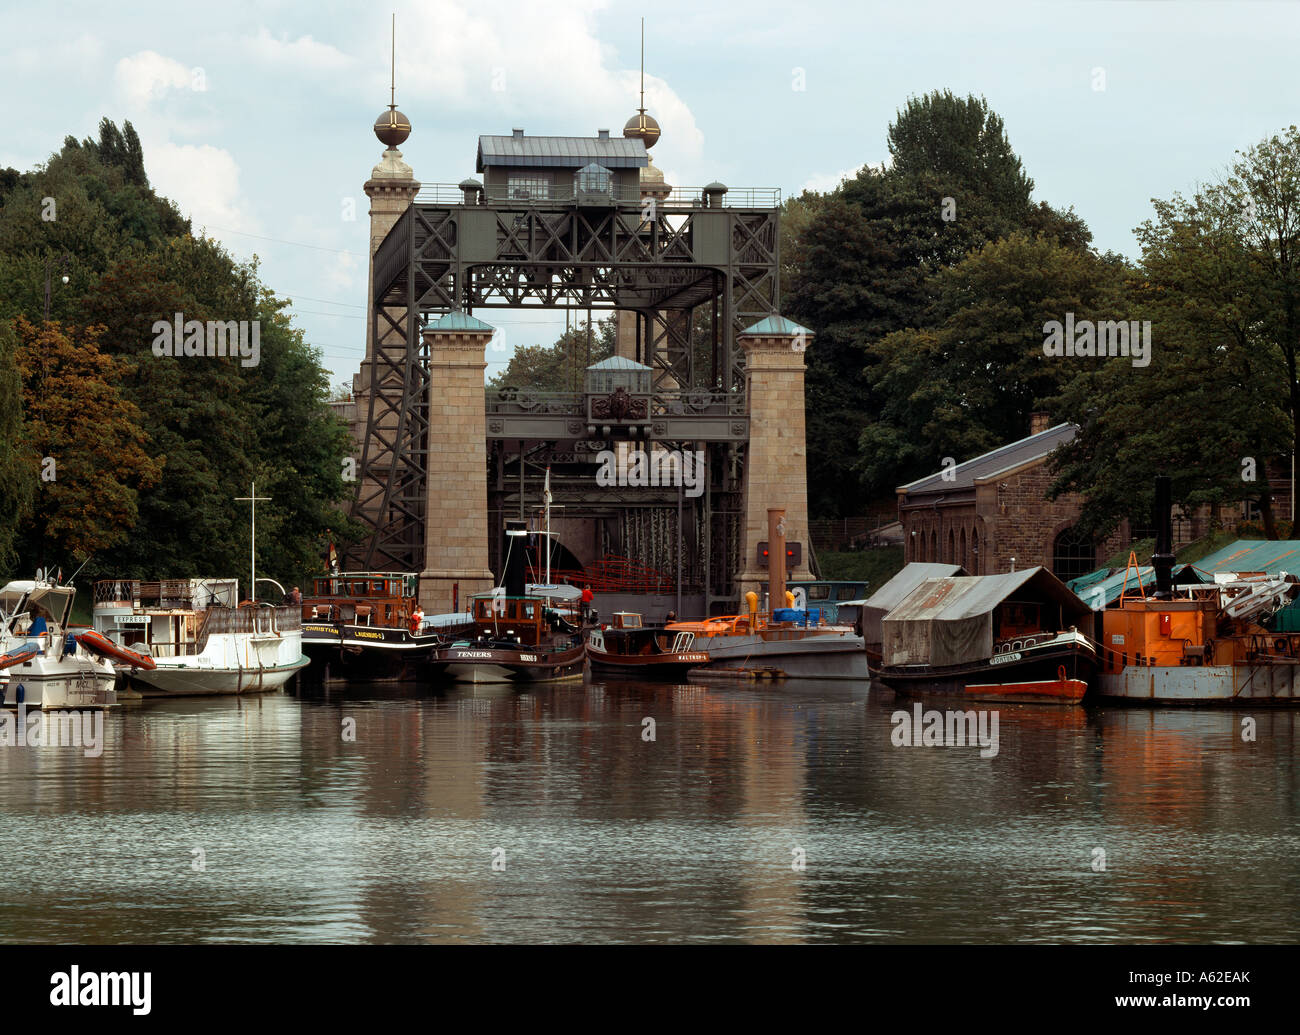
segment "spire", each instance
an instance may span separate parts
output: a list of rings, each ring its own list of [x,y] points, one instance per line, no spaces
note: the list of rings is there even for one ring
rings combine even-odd
[[[644,17],[641,21],[640,101],[639,113],[628,121],[624,128],[623,134],[625,138],[641,139],[647,150],[660,138],[660,127],[654,118],[646,114],[644,83]]]
[[[395,12],[392,16],[390,74],[390,99],[389,110],[378,117],[374,125],[374,131],[377,137],[390,150],[394,150],[409,137],[411,130],[409,120],[396,108],[395,99]]]

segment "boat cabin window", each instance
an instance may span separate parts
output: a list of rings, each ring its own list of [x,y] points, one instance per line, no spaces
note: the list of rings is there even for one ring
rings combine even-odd
[[[1041,623],[1041,605],[1034,603],[1008,603],[1001,604],[998,610],[998,635],[1005,637],[1040,631],[1044,628]]]
[[[642,615],[634,613],[624,613],[620,612],[613,615],[613,624],[614,628],[628,629],[638,629],[642,627]]]

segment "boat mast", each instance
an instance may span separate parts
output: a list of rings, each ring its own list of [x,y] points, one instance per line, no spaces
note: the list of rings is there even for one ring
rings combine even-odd
[[[251,485],[251,497],[236,497],[235,502],[251,502],[251,534],[250,557],[251,577],[249,601],[255,602],[256,598],[255,552],[256,534],[256,524],[255,520],[256,508],[256,502],[261,501],[265,502],[270,501],[271,497],[256,497],[255,480]]]
[[[552,498],[550,487],[550,469],[548,464],[546,470],[544,492],[545,516],[545,548],[546,552],[545,575],[545,584],[549,587],[551,583],[551,551],[550,510]]]

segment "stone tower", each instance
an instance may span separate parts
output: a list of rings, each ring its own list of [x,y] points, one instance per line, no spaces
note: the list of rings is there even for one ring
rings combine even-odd
[[[759,563],[758,544],[768,539],[768,508],[784,508],[787,543],[801,543],[801,562],[789,565],[786,576],[790,581],[811,580],[807,485],[804,395],[805,351],[813,332],[775,314],[746,329],[737,340],[745,355],[746,385],[750,425],[744,496],[744,522],[741,545],[742,554],[737,584],[739,598],[752,589],[762,597],[768,583],[768,573]]]

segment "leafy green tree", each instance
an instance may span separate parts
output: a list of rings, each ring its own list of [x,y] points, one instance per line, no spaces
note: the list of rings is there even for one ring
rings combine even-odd
[[[1296,363],[1300,334],[1300,137],[1294,127],[1243,152],[1225,177],[1187,198],[1154,201],[1155,215],[1136,230],[1144,250],[1132,297],[1153,325],[1153,362],[1141,377],[1127,375],[1118,365],[1068,387],[1059,401],[1060,411],[1082,425],[1081,435],[1059,456],[1056,492],[1076,490],[1085,494],[1084,522],[1102,534],[1124,517],[1147,514],[1155,473],[1170,474],[1176,499],[1189,506],[1257,499],[1268,537],[1277,533],[1265,461],[1295,450],[1300,397]]]
[[[819,203],[803,203],[812,213],[795,246],[798,268],[786,275],[782,311],[816,333],[807,355],[806,405],[809,436],[810,509],[825,516],[859,513],[870,498],[893,493],[885,471],[861,460],[858,445],[869,425],[889,420],[881,415],[888,402],[878,389],[894,375],[871,371],[881,354],[871,346],[890,333],[934,328],[949,315],[934,309],[932,276],[963,261],[970,252],[1019,230],[1079,251],[1087,249],[1091,234],[1076,214],[1031,201],[1032,184],[1011,148],[1001,122],[983,100],[938,92],[911,100],[889,128],[890,167],[882,171],[866,168]],[[891,428],[884,427],[878,437],[888,440]]]
[[[0,318],[24,314],[33,322],[43,313],[46,272],[54,266],[51,314],[79,342],[91,326],[99,352],[113,362],[107,380],[138,412],[149,461],[162,466],[159,478],[134,486],[135,526],[99,550],[86,573],[130,577],[184,576],[242,571],[247,561],[247,514],[234,501],[256,476],[259,489],[277,497],[266,513],[267,529],[282,521],[275,535],[258,541],[269,575],[297,580],[317,566],[320,541],[332,538],[342,546],[362,533],[343,513],[353,486],[344,482],[344,458],[354,451],[346,431],[328,409],[320,357],[289,324],[282,305],[261,281],[256,262],[237,264],[218,242],[194,235],[173,204],[149,188],[138,137],[129,123],[120,132],[106,119],[96,139],[69,140],[44,166],[29,172],[0,171]],[[153,355],[154,322],[172,320],[178,311],[188,320],[257,321],[261,336],[260,363],[246,368],[236,359]],[[43,218],[44,198],[54,198],[57,218]],[[66,256],[70,284],[60,282]]]
[[[859,440],[866,483],[882,494],[905,482],[937,470],[948,455],[960,462],[1027,435],[1030,414],[1080,372],[1079,364],[1097,360],[1047,357],[1044,352],[1044,324],[1073,312],[1081,319],[1116,319],[1122,266],[1042,236],[1017,233],[982,247],[957,265],[938,272],[929,284],[935,296],[926,328],[895,331],[870,344],[872,389],[881,402],[880,418],[867,426]]]
[[[563,333],[552,346],[526,345],[517,347],[504,369],[489,379],[486,386],[489,391],[499,391],[507,387],[541,391],[581,391],[585,367],[614,355],[617,336],[617,317],[611,316],[597,321],[589,330],[586,321],[578,321],[577,325]]]

